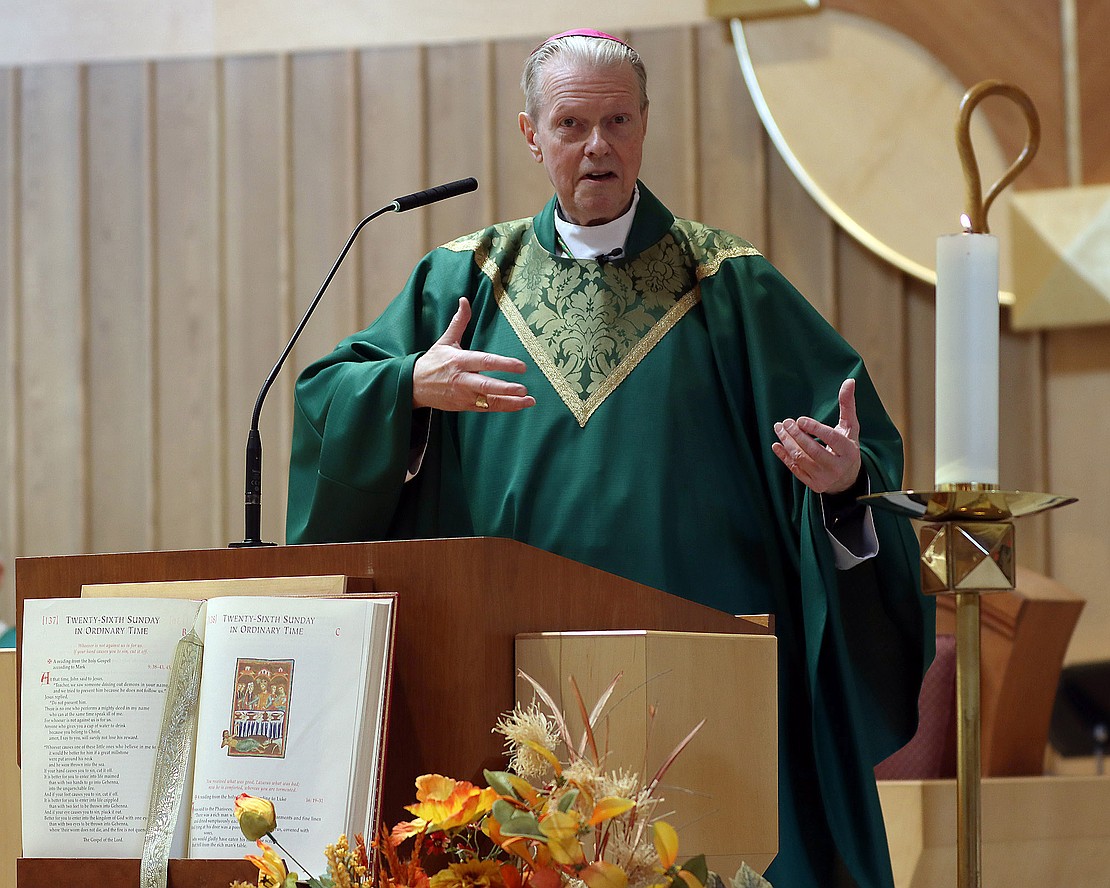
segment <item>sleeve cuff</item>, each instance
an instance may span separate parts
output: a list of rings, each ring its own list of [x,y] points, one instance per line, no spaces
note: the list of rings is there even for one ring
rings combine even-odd
[[[420,408],[413,411],[410,430],[409,459],[405,479],[406,483],[415,478],[420,471],[430,438],[430,428],[431,408]]]
[[[861,469],[860,475],[850,489],[841,493],[821,496],[822,517],[833,549],[835,564],[838,570],[847,570],[878,554],[879,545],[871,507],[858,503],[858,497],[870,494],[870,480],[866,472]]]

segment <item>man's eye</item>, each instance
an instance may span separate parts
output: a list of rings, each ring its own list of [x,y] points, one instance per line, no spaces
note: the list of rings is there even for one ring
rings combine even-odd
[[[563,127],[571,127],[575,125],[575,119],[567,117],[560,120],[559,125]]]
[[[628,115],[622,115],[616,115],[613,119],[613,123],[620,124],[627,123],[630,119]]]

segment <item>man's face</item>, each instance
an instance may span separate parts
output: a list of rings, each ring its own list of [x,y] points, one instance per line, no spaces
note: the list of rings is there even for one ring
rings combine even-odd
[[[556,62],[548,71],[535,121],[523,112],[518,121],[534,158],[543,164],[554,187],[564,216],[577,225],[593,225],[609,222],[628,210],[640,167],[647,122],[647,108],[641,109],[638,82],[631,65],[625,64],[617,68],[576,67]]]

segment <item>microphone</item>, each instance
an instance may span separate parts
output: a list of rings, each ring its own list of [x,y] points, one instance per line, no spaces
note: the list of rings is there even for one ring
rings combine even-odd
[[[330,270],[297,326],[280,356],[264,382],[255,403],[246,444],[245,515],[245,533],[243,541],[229,543],[230,548],[273,546],[277,543],[261,541],[262,442],[258,426],[263,403],[269,390],[358,235],[368,223],[387,212],[403,212],[473,191],[478,188],[477,179],[469,177],[396,198],[390,203],[362,219],[353,230]]]
[[[401,197],[395,199],[391,205],[395,212],[402,212],[453,197],[474,191],[478,188],[477,179],[469,177]]]

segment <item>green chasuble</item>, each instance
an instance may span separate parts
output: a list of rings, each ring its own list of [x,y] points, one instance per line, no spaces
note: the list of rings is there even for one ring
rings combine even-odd
[[[915,727],[917,691],[933,650],[932,602],[918,591],[918,548],[906,520],[875,512],[880,554],[847,571],[837,571],[819,497],[795,479],[771,451],[775,421],[807,414],[835,426],[840,383],[855,376],[864,465],[873,491],[901,489],[902,445],[856,353],[751,245],[723,232],[676,218],[640,184],[641,196],[623,260],[602,263],[555,256],[554,199],[537,217],[493,226],[438,248],[420,262],[402,293],[373,325],[306,370],[297,385],[287,529],[289,543],[483,535],[513,538],[729,613],[775,613],[780,657],[780,853],[766,875],[779,888],[827,888],[839,856],[862,888],[893,888],[889,857],[872,767],[909,739]],[[470,298],[474,313],[462,346],[520,358],[528,366],[522,380],[537,404],[518,413],[431,413],[430,428],[411,408],[413,363],[446,329],[461,295]],[[413,448],[419,449],[429,428],[426,451],[417,475],[406,483]]]

